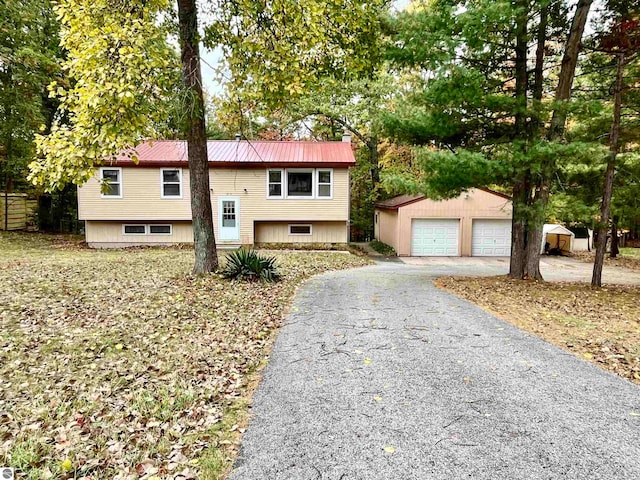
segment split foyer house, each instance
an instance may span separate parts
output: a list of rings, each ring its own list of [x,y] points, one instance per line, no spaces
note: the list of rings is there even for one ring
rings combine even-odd
[[[349,168],[356,163],[349,139],[342,142],[208,141],[208,151],[211,195],[216,241],[221,246],[236,247],[242,245],[277,243],[302,243],[347,244],[349,228]],[[111,164],[96,168],[96,175],[78,190],[79,219],[85,221],[86,241],[92,247],[121,247],[152,244],[192,243],[189,173],[185,141],[154,141],[141,144],[136,149],[137,165],[124,154]],[[107,191],[100,190],[103,181],[107,183]]]

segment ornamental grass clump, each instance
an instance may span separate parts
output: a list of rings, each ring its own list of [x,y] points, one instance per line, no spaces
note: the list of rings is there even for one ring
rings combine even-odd
[[[276,261],[275,257],[270,257],[262,256],[252,249],[241,249],[231,253],[227,257],[225,267],[222,272],[223,277],[228,279],[253,280],[261,280],[269,282],[273,282],[278,281],[281,277],[275,264]]]

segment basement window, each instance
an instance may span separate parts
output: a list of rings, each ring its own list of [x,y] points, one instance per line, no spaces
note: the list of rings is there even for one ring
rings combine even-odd
[[[146,225],[123,225],[123,234],[126,235],[145,235],[147,231],[146,229]]]
[[[293,225],[289,225],[289,235],[311,235],[312,233],[312,227],[310,224],[300,225],[295,225],[291,224]]]
[[[162,235],[171,235],[172,233],[172,226],[170,225],[149,225],[149,234]]]

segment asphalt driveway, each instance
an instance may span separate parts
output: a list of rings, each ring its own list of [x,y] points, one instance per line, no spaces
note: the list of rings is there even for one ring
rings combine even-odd
[[[640,388],[575,357],[433,286],[428,268],[388,262],[356,270],[336,272],[314,278],[300,290],[286,324],[279,335],[262,382],[255,395],[251,421],[231,480],[461,479],[640,479]]]
[[[428,272],[435,276],[450,275],[481,276],[504,275],[508,273],[509,267],[509,257],[399,257],[393,260],[409,265],[425,267]],[[545,281],[561,281],[590,283],[592,274],[593,264],[566,257],[542,256],[540,264],[540,269]],[[640,285],[640,273],[615,266],[605,266],[603,270],[603,284],[613,284]]]

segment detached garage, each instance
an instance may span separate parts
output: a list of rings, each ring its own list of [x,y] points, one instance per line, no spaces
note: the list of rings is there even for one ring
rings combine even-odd
[[[376,203],[374,223],[376,239],[392,246],[400,256],[510,256],[512,204],[509,197],[500,193],[485,189],[473,189],[454,199],[439,201],[431,200],[422,195],[416,196],[404,195]]]

